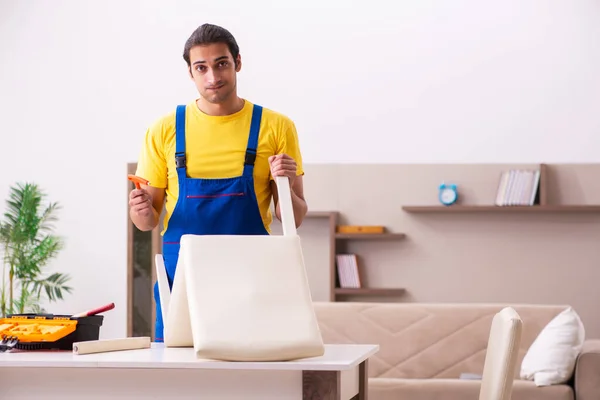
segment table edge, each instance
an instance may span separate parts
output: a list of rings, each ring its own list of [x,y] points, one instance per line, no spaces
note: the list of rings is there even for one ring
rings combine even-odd
[[[228,362],[207,360],[198,362],[162,361],[143,361],[85,360],[59,360],[55,361],[49,360],[34,361],[28,360],[0,360],[0,369],[5,368],[91,368],[114,369],[183,369],[216,370],[280,371],[306,371],[310,370],[331,371],[343,371],[352,369],[378,352],[381,346],[375,344],[356,344],[360,346],[369,347],[362,354],[350,363],[333,362],[326,364],[310,363],[310,359],[306,361],[307,365],[302,365],[297,362]],[[87,357],[84,355],[76,357]]]

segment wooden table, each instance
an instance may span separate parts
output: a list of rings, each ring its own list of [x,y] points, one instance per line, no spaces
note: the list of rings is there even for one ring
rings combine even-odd
[[[379,350],[379,346],[351,344],[327,345],[324,356],[287,362],[225,362],[196,359],[192,348],[166,348],[161,344],[153,343],[150,349],[135,350],[83,355],[76,355],[69,351],[19,352],[0,353],[0,393],[3,400],[41,399],[48,400],[83,399],[89,400],[106,399],[212,399],[235,400],[239,399],[262,400],[330,400],[367,399],[368,381],[368,359]]]

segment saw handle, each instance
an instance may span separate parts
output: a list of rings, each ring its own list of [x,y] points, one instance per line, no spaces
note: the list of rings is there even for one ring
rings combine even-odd
[[[148,181],[145,179],[140,177],[133,174],[128,174],[128,180],[132,181],[135,185],[137,190],[138,189],[141,189],[141,184],[148,185],[149,185],[149,181]]]
[[[97,314],[102,313],[106,311],[111,310],[115,308],[115,304],[114,303],[110,303],[101,307],[75,314],[71,317],[81,317],[97,315]]]

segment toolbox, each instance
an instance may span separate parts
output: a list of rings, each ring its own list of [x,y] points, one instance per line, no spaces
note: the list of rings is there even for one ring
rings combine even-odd
[[[0,351],[5,351],[13,349],[22,350],[72,350],[73,343],[99,339],[99,333],[104,319],[104,315],[92,315],[79,317],[68,315],[40,314],[12,314],[0,319]]]

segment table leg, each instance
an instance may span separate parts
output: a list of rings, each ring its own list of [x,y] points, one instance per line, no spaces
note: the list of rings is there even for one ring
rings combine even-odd
[[[359,389],[358,400],[368,400],[368,359],[360,363],[359,368]]]
[[[303,400],[341,400],[341,386],[340,371],[321,371],[309,370],[302,373],[302,382]]]
[[[353,369],[341,371],[315,371],[311,370],[302,372],[302,400],[368,400],[368,360],[365,360]]]

